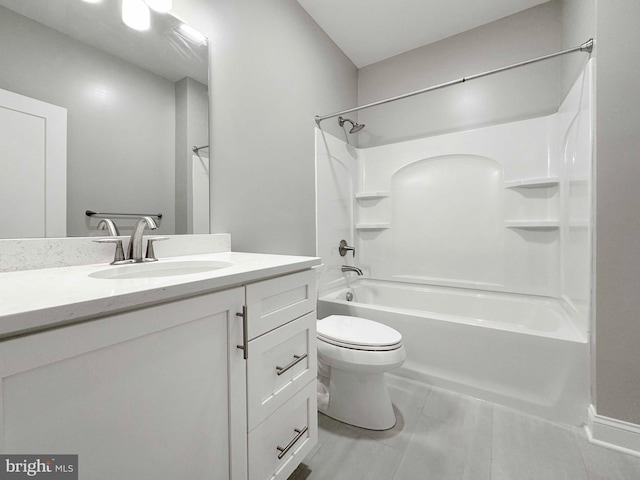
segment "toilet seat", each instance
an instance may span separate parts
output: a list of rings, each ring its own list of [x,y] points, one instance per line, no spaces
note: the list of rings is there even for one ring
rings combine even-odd
[[[388,351],[402,348],[402,335],[394,329],[383,324],[362,318],[342,315],[332,315],[317,322],[317,336],[320,341],[343,348],[368,351]]]

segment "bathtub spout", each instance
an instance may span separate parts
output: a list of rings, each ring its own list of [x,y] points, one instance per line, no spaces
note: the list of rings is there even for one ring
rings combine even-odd
[[[357,273],[358,276],[362,276],[363,274],[362,270],[354,266],[344,265],[341,267],[341,271],[344,272],[349,272],[349,271]]]

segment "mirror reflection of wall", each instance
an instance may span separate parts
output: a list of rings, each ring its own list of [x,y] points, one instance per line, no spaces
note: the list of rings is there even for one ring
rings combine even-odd
[[[188,76],[175,83],[176,109],[176,137],[175,160],[176,165],[175,174],[176,178],[175,205],[176,210],[175,221],[175,227],[176,233],[209,233],[209,202],[208,121],[208,95],[207,86]],[[206,179],[199,178],[206,173]]]
[[[95,230],[98,220],[86,217],[85,211],[133,213],[163,213],[158,233],[208,233],[208,193],[204,199],[201,176],[197,189],[193,188],[202,160],[208,156],[208,149],[199,150],[200,158],[192,151],[194,146],[208,145],[207,45],[198,45],[174,32],[179,21],[171,16],[155,14],[151,20],[155,33],[133,31],[120,24],[118,2],[106,2],[97,6],[83,2],[34,0],[27,3],[14,0],[0,0],[0,12],[0,88],[67,109],[67,209],[66,234],[71,237],[104,234]],[[115,219],[122,234],[126,234],[136,220]],[[157,42],[159,37],[163,38],[161,47],[143,44],[149,37]],[[0,226],[0,239],[25,235],[14,235]],[[103,11],[92,13],[91,8],[110,9],[111,17]],[[16,158],[0,158],[0,166],[6,162],[17,162]],[[194,193],[199,196],[196,201],[207,206],[193,205]],[[0,205],[0,209],[10,209],[12,205]]]

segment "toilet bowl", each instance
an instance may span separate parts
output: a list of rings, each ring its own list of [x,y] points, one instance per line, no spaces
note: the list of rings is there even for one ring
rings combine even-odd
[[[318,358],[319,372],[318,399],[318,410],[328,416],[345,423],[372,430],[384,430],[392,428],[397,422],[383,374],[402,365],[406,357],[401,334],[392,328],[374,321],[352,316],[333,315],[317,321]]]

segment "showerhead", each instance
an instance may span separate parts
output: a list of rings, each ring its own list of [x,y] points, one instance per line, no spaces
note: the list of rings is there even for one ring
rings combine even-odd
[[[351,123],[352,127],[349,131],[350,135],[358,132],[362,130],[365,126],[365,124],[359,124],[349,119],[343,118],[344,117],[339,117],[339,125],[342,127],[346,121],[347,122]]]
[[[353,134],[358,132],[362,130],[365,126],[365,124],[355,124],[351,129],[349,133]]]

